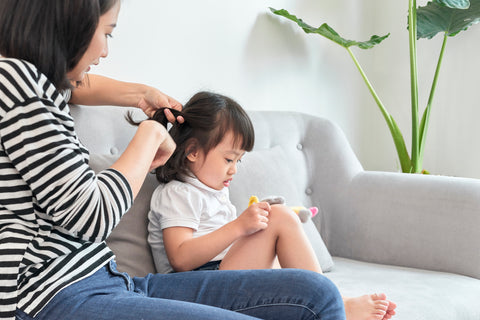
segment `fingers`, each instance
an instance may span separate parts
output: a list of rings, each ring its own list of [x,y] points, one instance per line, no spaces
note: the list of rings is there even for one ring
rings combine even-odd
[[[176,120],[172,112],[168,109],[164,109],[164,113],[168,121],[171,123],[175,122]]]
[[[263,225],[263,229],[267,228],[268,227],[269,217],[268,219],[269,213],[269,207],[268,210],[261,208],[261,206],[258,206],[258,212],[257,210],[258,218],[259,222]]]
[[[268,227],[269,219],[269,212],[261,207],[268,208],[263,205],[259,205],[259,203],[255,203],[247,208],[240,216],[240,217],[245,224],[245,230],[249,230],[245,234],[251,234],[260,230],[266,229]]]
[[[167,98],[167,103],[163,106],[166,107],[171,108],[176,110],[181,111],[183,107],[182,104],[173,98],[167,95],[165,95]],[[173,122],[178,121],[180,123],[184,123],[184,119],[183,116],[179,116],[175,118],[175,117],[170,110],[166,109],[165,110],[165,114],[167,118],[170,123],[175,123]]]
[[[183,107],[182,104],[173,98],[169,96],[168,97],[168,101],[170,105],[170,107],[179,111],[181,111]]]
[[[271,207],[270,206],[267,202],[261,202],[253,204],[254,208],[256,208],[256,213],[258,214],[258,218],[261,223],[269,224],[268,223],[269,219],[268,218]]]
[[[166,115],[167,119],[170,123],[175,123],[173,122],[178,121],[180,123],[184,123],[184,119],[183,116],[178,116],[176,119],[172,112],[168,109],[164,109],[165,117]]]
[[[260,208],[268,212],[270,212],[271,208],[270,204],[267,202],[259,202],[258,201],[257,206]]]

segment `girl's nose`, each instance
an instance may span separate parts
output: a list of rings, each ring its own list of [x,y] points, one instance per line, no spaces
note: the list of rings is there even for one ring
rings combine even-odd
[[[236,174],[237,170],[237,166],[235,162],[234,164],[230,166],[229,170],[229,174],[233,175]]]

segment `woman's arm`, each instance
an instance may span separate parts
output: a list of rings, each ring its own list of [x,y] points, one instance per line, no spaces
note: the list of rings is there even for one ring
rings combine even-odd
[[[166,107],[181,110],[182,106],[179,102],[155,88],[146,85],[120,81],[97,75],[89,75],[80,86],[76,87],[72,92],[72,96],[70,102],[74,104],[85,105],[110,105],[117,106],[136,107],[142,109],[147,116],[152,116],[156,109],[162,107]],[[168,112],[167,116],[170,121],[174,117]]]
[[[162,125],[153,121],[143,121],[126,151],[114,165],[112,169],[107,169],[95,174],[88,164],[86,151],[79,143],[74,131],[73,120],[67,113],[68,109],[61,99],[50,99],[51,95],[58,97],[52,84],[46,88],[44,84],[49,82],[42,74],[36,83],[28,76],[38,73],[27,65],[19,61],[4,61],[0,66],[0,72],[12,74],[5,79],[6,96],[16,103],[0,111],[0,159],[9,165],[3,168],[5,177],[14,182],[15,192],[3,193],[3,197],[9,198],[7,210],[24,214],[29,212],[48,215],[61,230],[84,240],[94,242],[105,240],[108,235],[131,205],[133,196],[137,194],[142,182],[150,168],[163,164],[173,151],[174,143]],[[41,97],[31,98],[31,92],[42,92]],[[27,68],[24,74],[19,72]]]

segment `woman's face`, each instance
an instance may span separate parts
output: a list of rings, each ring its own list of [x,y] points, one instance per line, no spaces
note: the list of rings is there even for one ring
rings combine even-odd
[[[108,11],[100,17],[98,25],[90,44],[79,62],[72,70],[67,73],[67,78],[72,81],[82,81],[89,70],[91,65],[98,65],[101,57],[104,58],[108,55],[108,48],[107,41],[116,26],[120,5],[120,1],[116,1],[115,5]]]

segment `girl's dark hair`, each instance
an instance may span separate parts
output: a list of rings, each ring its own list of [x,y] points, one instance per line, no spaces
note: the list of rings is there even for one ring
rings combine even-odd
[[[254,144],[254,129],[250,119],[245,110],[236,102],[231,98],[218,94],[210,92],[199,92],[192,97],[184,106],[182,112],[172,109],[170,109],[175,116],[181,115],[186,121],[182,124],[175,122],[169,132],[177,146],[175,151],[165,165],[156,169],[156,176],[159,182],[165,183],[174,180],[183,181],[183,176],[188,174],[187,159],[188,148],[193,141],[196,148],[201,150],[206,154],[218,145],[229,131],[233,133],[235,146],[246,151],[252,151]],[[164,114],[164,109],[159,109],[152,118],[166,126],[168,122]]]
[[[0,54],[5,57],[25,60],[33,64],[60,90],[71,88],[71,84],[67,77],[67,72],[71,71],[78,63],[90,44],[98,24],[100,16],[107,12],[118,0],[0,0]]]

